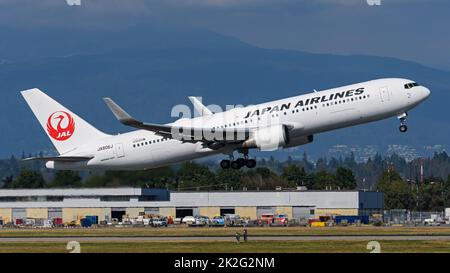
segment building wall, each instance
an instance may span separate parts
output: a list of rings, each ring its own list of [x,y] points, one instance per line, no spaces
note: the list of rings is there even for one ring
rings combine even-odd
[[[11,222],[12,214],[12,209],[8,208],[0,208],[0,216],[2,219],[4,223],[5,224],[9,222]]]
[[[362,209],[383,209],[384,205],[384,197],[383,193],[379,192],[359,192],[359,208]]]
[[[64,201],[58,201],[48,202],[44,201],[34,202],[0,202],[0,208],[102,208],[121,207],[119,208],[164,207],[265,207],[279,207],[302,206],[323,208],[348,209],[360,208],[365,209],[381,209],[383,206],[383,198],[382,193],[374,192],[368,192],[346,191],[339,192],[309,191],[281,191],[239,192],[170,192],[170,200],[164,201],[138,201],[141,194],[141,189],[128,188],[124,189],[119,188],[117,189],[83,189],[78,190],[72,189],[62,190],[58,189],[32,190],[0,190],[0,196],[64,196]],[[100,196],[115,196],[118,195],[124,195],[131,196],[130,201],[102,201]]]
[[[251,219],[257,219],[257,208],[255,207],[235,207],[235,213],[241,216],[242,217],[248,217]]]
[[[212,217],[220,215],[220,207],[200,207],[199,210],[199,214],[203,216],[208,216],[206,217],[212,218]]]
[[[358,214],[358,209],[330,209],[316,208],[315,211],[315,218],[318,218],[319,216],[334,215],[340,215],[353,216],[357,216]]]
[[[286,214],[288,217],[288,219],[292,219],[293,217],[293,212],[292,207],[277,207],[276,209],[276,213],[279,214]]]
[[[47,219],[48,217],[48,208],[28,208],[26,211],[27,218],[36,218]]]
[[[70,222],[76,220],[78,220],[87,216],[98,216],[99,221],[101,221],[105,220],[105,216],[111,217],[111,209],[109,208],[63,208],[63,222]]]
[[[160,215],[168,217],[171,216],[173,218],[175,218],[176,213],[176,209],[173,207],[162,207],[158,210],[160,211]]]
[[[170,202],[171,206],[179,207],[188,206],[196,207],[209,206],[215,206],[219,207],[226,206],[236,206],[240,207],[259,206],[312,206],[326,208],[358,208],[358,198],[360,195],[358,191],[343,191],[339,192],[325,191],[272,191],[268,192],[264,191],[248,192],[170,192]]]
[[[143,213],[145,209],[143,208],[126,208],[126,213],[130,218],[134,218],[138,217],[141,212]]]

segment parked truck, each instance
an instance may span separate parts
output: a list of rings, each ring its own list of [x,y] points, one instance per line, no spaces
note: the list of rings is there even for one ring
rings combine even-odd
[[[258,225],[261,226],[270,226],[274,223],[275,215],[272,213],[265,213],[261,215],[261,216],[258,220]]]
[[[225,225],[231,227],[240,227],[244,226],[244,222],[240,215],[236,214],[226,214],[224,215],[225,219]]]
[[[427,226],[439,226],[444,222],[442,218],[437,214],[432,214],[429,216],[431,217],[424,220],[424,225]]]

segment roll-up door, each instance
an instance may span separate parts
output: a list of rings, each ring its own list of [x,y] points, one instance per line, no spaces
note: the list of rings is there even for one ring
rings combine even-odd
[[[159,208],[145,208],[144,211],[145,214],[150,215],[159,215],[160,213]]]
[[[51,219],[60,218],[62,219],[63,217],[62,208],[48,208],[48,218]]]
[[[276,207],[257,207],[257,216],[258,218],[261,217],[262,214],[275,214],[276,212]]]
[[[26,219],[26,209],[24,208],[13,208],[12,211],[12,217],[14,224],[16,221],[16,219]]]
[[[293,218],[296,219],[308,219],[313,216],[314,216],[314,211],[315,207],[302,206],[292,207],[293,214]]]

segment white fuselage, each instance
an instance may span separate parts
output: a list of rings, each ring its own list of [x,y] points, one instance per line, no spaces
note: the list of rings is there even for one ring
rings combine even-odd
[[[299,138],[331,130],[369,122],[400,115],[415,107],[429,96],[430,91],[421,85],[406,89],[405,85],[412,80],[388,78],[364,82],[269,102],[256,105],[233,109],[228,111],[189,119],[181,119],[172,124],[210,128],[250,128],[256,130],[260,127],[269,124],[282,124],[290,126],[290,134],[292,139]],[[77,148],[66,155],[70,156],[85,155],[90,155],[94,158],[86,162],[48,162],[46,167],[60,169],[112,169],[125,170],[154,168],[221,153],[227,154],[241,147],[235,143],[219,149],[212,149],[207,147],[201,142],[187,142],[171,139],[166,139],[150,131],[138,130],[131,132],[104,138]]]

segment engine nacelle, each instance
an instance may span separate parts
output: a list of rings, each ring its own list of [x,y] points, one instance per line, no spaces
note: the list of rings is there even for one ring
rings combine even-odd
[[[252,137],[243,143],[243,147],[248,148],[258,148],[263,151],[272,151],[277,149],[281,147],[284,147],[290,143],[289,130],[287,126],[279,124],[281,125],[276,125],[260,128],[252,133]]]
[[[289,148],[298,146],[307,144],[313,142],[314,137],[312,136],[314,135],[307,135],[309,136],[304,136],[293,138],[291,138],[289,143],[287,143],[289,144],[283,147],[285,148]]]

